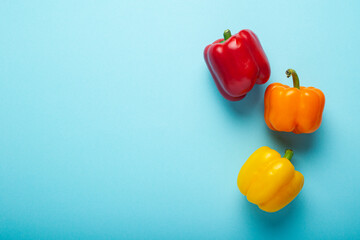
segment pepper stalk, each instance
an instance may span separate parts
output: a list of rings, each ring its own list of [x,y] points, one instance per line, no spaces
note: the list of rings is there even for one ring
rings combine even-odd
[[[224,40],[220,42],[222,43],[229,39],[232,35],[230,30],[228,28],[226,31],[225,29],[223,36],[224,36]]]
[[[286,73],[287,78],[289,78],[291,75],[293,79],[293,84],[294,88],[300,89],[299,77],[298,76],[295,70],[291,69],[287,69],[285,73]]]
[[[282,157],[288,159],[290,162],[294,154],[293,150],[289,149],[286,149],[285,153],[286,154]]]

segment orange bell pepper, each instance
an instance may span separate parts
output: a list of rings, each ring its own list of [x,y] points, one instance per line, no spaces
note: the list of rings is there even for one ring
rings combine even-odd
[[[273,83],[268,86],[265,92],[264,103],[265,107],[264,116],[267,126],[271,129],[276,131],[291,132],[298,134],[303,133],[311,133],[315,131],[320,127],[322,119],[322,115],[325,103],[325,97],[322,91],[313,87],[300,87],[298,76],[294,69],[288,69],[286,72],[288,79],[292,74],[294,87],[290,87],[279,83]]]

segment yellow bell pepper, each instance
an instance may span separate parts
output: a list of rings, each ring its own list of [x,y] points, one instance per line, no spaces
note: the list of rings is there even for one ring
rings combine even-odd
[[[293,155],[293,150],[286,150],[284,157],[283,157],[276,151],[265,146],[256,150],[248,159],[242,167],[238,175],[237,184],[241,193],[247,196],[248,201],[259,206],[259,208],[267,212],[275,212],[281,209],[291,202],[300,192],[304,183],[304,178],[302,174],[294,169],[294,167],[290,161]]]

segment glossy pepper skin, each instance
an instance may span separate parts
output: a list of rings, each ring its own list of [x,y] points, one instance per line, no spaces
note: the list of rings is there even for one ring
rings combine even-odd
[[[264,103],[265,107],[264,116],[267,126],[271,129],[276,131],[293,132],[297,134],[306,133],[311,133],[315,131],[320,127],[322,119],[322,115],[325,103],[325,97],[322,91],[313,87],[300,87],[298,77],[296,73],[293,69],[288,69],[286,72],[287,77],[293,76],[294,87],[290,87],[279,83],[273,83],[268,86],[265,92]]]
[[[243,30],[232,36],[229,30],[224,31],[224,39],[217,39],[214,43],[207,46],[204,51],[204,55],[205,61],[218,89],[225,99],[232,101],[242,100],[255,84],[263,84],[267,82],[270,76],[270,66],[267,58],[257,36],[250,30]]]
[[[247,196],[248,201],[255,204],[264,211],[269,212],[275,212],[281,209],[291,202],[300,192],[304,183],[304,178],[302,174],[294,169],[294,167],[290,161],[293,155],[293,150],[287,150],[283,158],[277,151],[276,151],[264,146],[255,151],[248,159],[242,167],[238,175],[237,184],[241,193]]]

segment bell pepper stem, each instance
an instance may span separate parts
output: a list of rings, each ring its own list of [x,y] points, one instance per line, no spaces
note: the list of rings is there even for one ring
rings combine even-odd
[[[287,158],[290,162],[291,161],[291,157],[292,158],[294,154],[293,150],[289,149],[288,148],[285,152],[285,156],[284,154],[283,158]]]
[[[224,39],[225,41],[231,37],[232,35],[231,36],[231,32],[228,28],[226,31],[225,29],[223,36],[224,34]]]
[[[293,79],[293,84],[294,88],[300,89],[300,85],[298,76],[295,70],[291,69],[287,69],[285,73],[286,73],[287,78],[289,78],[291,75]]]
[[[226,31],[225,29],[223,36],[224,36],[224,40],[220,42],[223,43],[224,42],[232,36],[231,33],[231,32],[228,28]]]

